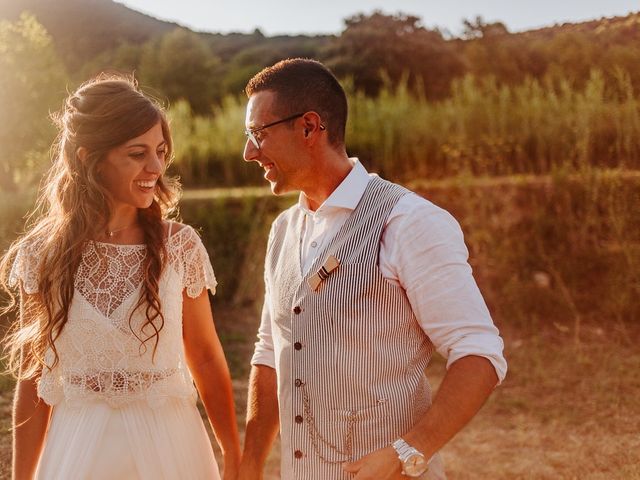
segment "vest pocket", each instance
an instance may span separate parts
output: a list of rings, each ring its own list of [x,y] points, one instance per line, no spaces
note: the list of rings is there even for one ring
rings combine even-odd
[[[388,399],[384,398],[378,398],[375,404],[371,404],[357,407],[352,409],[337,409],[333,411],[340,417],[349,416],[353,416],[357,418],[363,419],[371,416],[375,416],[378,410],[381,410],[388,403]]]
[[[364,405],[353,409],[343,409],[332,411],[334,427],[341,432],[343,445],[349,448],[350,458],[356,460],[373,451],[389,445],[393,441],[397,426],[392,418],[393,409],[388,398],[379,398],[375,404]]]

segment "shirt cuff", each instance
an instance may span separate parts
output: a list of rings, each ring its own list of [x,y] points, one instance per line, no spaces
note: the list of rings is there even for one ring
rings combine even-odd
[[[487,349],[469,348],[457,348],[449,352],[447,359],[446,367],[447,369],[456,361],[467,356],[477,356],[485,358],[490,361],[495,370],[498,380],[496,386],[500,385],[506,376],[507,368],[507,364],[506,360],[502,354],[503,344],[501,337],[497,337],[500,344],[499,348],[496,344],[496,349],[493,351],[487,351]],[[472,347],[470,344],[464,347]]]
[[[270,349],[258,342],[255,347],[254,353],[251,360],[251,365],[263,365],[276,369],[275,361],[274,352]]]

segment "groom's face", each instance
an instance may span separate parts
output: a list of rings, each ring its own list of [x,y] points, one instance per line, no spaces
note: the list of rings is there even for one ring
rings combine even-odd
[[[258,145],[251,139],[247,139],[244,150],[244,159],[249,162],[255,161],[265,170],[264,178],[270,182],[273,194],[280,194],[301,189],[303,173],[301,161],[303,131],[301,118],[294,118],[289,121],[279,123],[264,129],[260,128],[283,119],[290,115],[278,115],[275,108],[276,100],[276,94],[271,91],[261,91],[252,95],[249,99],[246,112],[245,127],[247,131],[254,132],[253,136]]]

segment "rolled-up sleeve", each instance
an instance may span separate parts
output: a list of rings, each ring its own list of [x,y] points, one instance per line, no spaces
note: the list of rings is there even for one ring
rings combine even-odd
[[[275,361],[274,346],[272,332],[270,289],[269,280],[265,266],[264,278],[265,290],[264,303],[263,303],[260,326],[258,332],[258,340],[255,344],[254,352],[251,362],[252,365],[265,365],[275,369],[276,368]],[[274,236],[274,232],[278,219],[273,222],[269,235],[267,245],[267,255]]]
[[[441,355],[447,359],[447,368],[456,361],[466,356],[473,355],[487,358],[493,364],[500,384],[506,375],[507,365],[503,353],[504,345],[473,276],[468,260],[468,253],[459,224],[449,213],[429,202],[411,194],[392,213],[384,233],[382,248],[386,250],[385,260],[381,257],[381,269],[388,268],[404,289],[421,326]]]
[[[254,353],[251,362],[252,365],[265,365],[275,369],[275,360],[272,334],[270,308],[270,302],[268,294],[268,288],[265,291],[265,298],[262,309],[261,322],[258,333],[258,340],[255,344]]]

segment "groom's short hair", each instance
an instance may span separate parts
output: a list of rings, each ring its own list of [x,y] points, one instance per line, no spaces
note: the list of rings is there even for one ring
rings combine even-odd
[[[344,146],[346,122],[347,118],[347,99],[343,88],[330,70],[318,61],[301,58],[283,60],[257,73],[248,83],[244,90],[248,97],[261,91],[273,91],[276,96],[275,114],[284,117],[291,115],[313,111],[319,114],[326,128],[330,144],[334,146]]]

